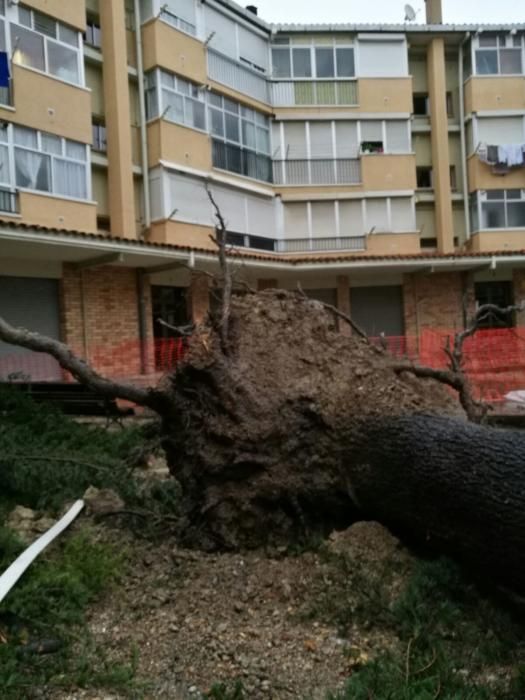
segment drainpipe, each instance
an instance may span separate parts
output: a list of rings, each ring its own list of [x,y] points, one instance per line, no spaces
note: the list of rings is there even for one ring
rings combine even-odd
[[[143,177],[143,199],[144,211],[143,238],[149,229],[151,224],[150,191],[148,161],[149,163],[146,120],[145,91],[143,60],[143,50],[141,29],[139,0],[134,0],[135,24],[135,34],[136,46],[139,101],[140,134],[141,142],[141,153]]]
[[[459,98],[460,138],[462,165],[462,182],[464,198],[464,212],[466,232],[466,239],[469,240],[471,236],[470,205],[468,186],[466,137],[465,130],[464,82],[464,70],[463,66],[464,50],[464,44],[470,39],[470,34],[467,33],[461,43],[459,51]]]

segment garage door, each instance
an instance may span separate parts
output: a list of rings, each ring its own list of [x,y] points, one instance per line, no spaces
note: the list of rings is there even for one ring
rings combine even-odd
[[[376,337],[383,333],[387,336],[404,336],[403,292],[401,286],[382,286],[380,287],[351,288],[351,314],[353,319],[369,336]]]
[[[58,281],[54,279],[44,279],[9,277],[0,277],[0,315],[13,325],[22,326],[55,338],[59,338],[60,325],[59,318],[59,304]],[[62,376],[58,363],[46,354],[35,353],[0,342],[0,377],[5,380],[11,375],[22,375],[34,381],[60,380]]]

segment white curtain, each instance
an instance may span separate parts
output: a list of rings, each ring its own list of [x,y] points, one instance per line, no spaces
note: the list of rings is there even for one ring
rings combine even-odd
[[[45,191],[51,191],[50,162],[50,157],[31,151],[15,148],[16,186],[29,189],[35,189]]]
[[[59,194],[80,199],[87,199],[87,194],[86,169],[85,165],[75,163],[61,159],[55,158],[53,171],[54,179],[54,186],[53,190],[55,194]]]

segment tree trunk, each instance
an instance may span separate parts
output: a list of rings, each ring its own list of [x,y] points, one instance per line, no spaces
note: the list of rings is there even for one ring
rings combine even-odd
[[[524,471],[525,433],[483,427],[455,419],[417,415],[408,417],[385,417],[365,421],[355,434],[345,467],[354,499],[364,513],[403,534],[408,539],[455,556],[460,562],[476,568],[485,579],[494,579],[513,589],[525,593],[525,475]]]

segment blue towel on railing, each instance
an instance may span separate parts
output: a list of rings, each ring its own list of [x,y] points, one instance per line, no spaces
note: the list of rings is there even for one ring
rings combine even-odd
[[[10,84],[10,75],[8,54],[5,52],[0,52],[0,87],[8,88]]]

